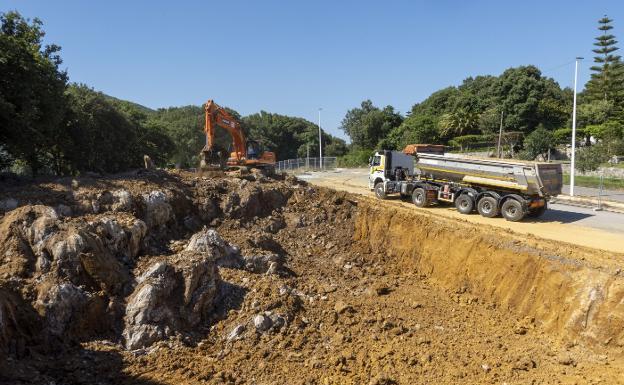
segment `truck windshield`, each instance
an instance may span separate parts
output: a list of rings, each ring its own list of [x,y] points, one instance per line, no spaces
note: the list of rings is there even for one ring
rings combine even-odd
[[[379,166],[381,163],[381,156],[374,156],[372,161],[371,166]]]

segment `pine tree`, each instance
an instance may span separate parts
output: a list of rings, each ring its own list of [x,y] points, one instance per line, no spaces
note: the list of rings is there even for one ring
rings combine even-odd
[[[609,31],[614,28],[611,24],[613,20],[608,18],[606,15],[598,21],[599,25],[598,29],[603,33],[600,36],[596,37],[593,51],[596,55],[594,58],[595,65],[590,68],[594,72],[591,76],[591,80],[586,85],[587,94],[590,100],[603,100],[611,102],[620,109],[624,106],[624,65],[621,60],[621,56],[614,53],[619,49],[616,45],[617,41],[614,36]]]

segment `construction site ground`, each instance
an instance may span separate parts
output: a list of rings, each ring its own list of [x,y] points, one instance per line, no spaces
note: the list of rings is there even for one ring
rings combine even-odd
[[[113,176],[2,185],[0,201],[18,203],[0,217],[1,253],[0,282],[0,383],[7,384],[369,384],[624,384],[624,268],[621,231],[549,221],[510,223],[503,220],[461,216],[446,208],[419,209],[399,201],[379,201],[370,196],[359,175],[325,173],[303,181],[288,176],[232,175],[199,176],[188,172],[145,172]],[[153,277],[163,260],[177,269],[186,255],[196,258],[207,250],[193,247],[214,230],[229,246],[215,241],[204,264],[215,263],[216,295],[204,290],[201,312],[185,307],[164,317],[148,317],[148,325],[166,333],[164,338],[143,340],[143,347],[129,346],[128,333],[137,332],[127,312],[141,295],[136,291]],[[75,275],[43,250],[80,233],[105,248],[115,244],[100,222],[110,227],[112,223],[144,223],[139,243],[120,241],[115,253],[103,253],[119,261],[123,282],[108,284],[113,278],[99,276],[84,261],[99,261],[88,248],[72,268],[80,273]],[[104,306],[47,300],[45,294],[67,284],[110,303]],[[187,291],[198,264],[176,270]],[[169,322],[188,311],[200,322]],[[162,298],[149,302],[155,312],[159,305],[176,306]],[[44,217],[46,206],[64,214]],[[44,221],[46,231],[37,230]]]

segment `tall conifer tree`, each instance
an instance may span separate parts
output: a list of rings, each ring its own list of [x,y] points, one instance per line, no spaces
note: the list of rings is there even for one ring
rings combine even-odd
[[[591,76],[591,80],[586,84],[587,94],[590,100],[604,100],[613,103],[617,110],[622,110],[624,106],[624,65],[621,60],[621,56],[616,54],[616,50],[620,49],[616,46],[617,42],[614,35],[609,32],[614,28],[611,24],[613,20],[605,16],[598,21],[599,25],[598,29],[603,33],[600,36],[596,37],[593,51],[596,55],[594,58],[595,65],[590,68],[593,72]]]

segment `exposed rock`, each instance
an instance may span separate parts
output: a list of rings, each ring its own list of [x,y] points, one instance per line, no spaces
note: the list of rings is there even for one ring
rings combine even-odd
[[[151,228],[163,225],[171,219],[172,213],[172,208],[167,200],[167,196],[161,191],[153,191],[148,194],[143,195],[146,207],[146,216],[145,221],[148,227]]]
[[[235,246],[223,240],[215,230],[204,227],[202,230],[194,234],[190,239],[185,249],[185,250],[204,254],[209,257],[214,259],[219,266],[236,267],[241,267],[243,262],[240,257],[240,250]]]
[[[120,189],[121,190],[116,190],[111,193],[114,199],[111,205],[111,211],[127,211],[131,210],[133,201],[130,193],[126,190]]]
[[[269,222],[265,229],[268,232],[274,234],[278,232],[280,230],[286,227],[286,223],[283,217],[273,217],[271,218],[270,218]]]
[[[202,253],[190,251],[186,251],[171,257],[166,261],[159,262],[151,266],[138,280],[138,284],[134,291],[128,299],[123,335],[127,349],[136,349],[149,346],[157,341],[171,336],[178,332],[197,326],[202,321],[207,320],[214,305],[217,294],[217,289],[220,279],[213,259]]]
[[[37,301],[37,306],[40,314],[45,317],[48,330],[54,335],[61,336],[69,326],[70,322],[75,318],[78,313],[82,312],[89,299],[89,295],[86,292],[70,283],[64,283],[62,284],[53,286],[50,290],[43,293],[43,297]]]
[[[270,254],[264,255],[243,256],[244,265],[246,270],[257,273],[268,273],[270,268],[272,274],[276,274],[282,266],[284,261],[283,258],[276,254]]]
[[[242,335],[245,331],[246,330],[246,326],[244,324],[240,324],[233,329],[232,330],[228,335],[227,339],[228,341],[232,341],[240,339]]]
[[[266,272],[267,275],[274,275],[279,273],[279,269],[280,267],[278,263],[276,262],[269,262],[269,265]]]
[[[281,316],[276,314],[273,314],[269,316],[269,317],[271,321],[271,328],[277,330],[281,329],[286,323],[286,319],[285,318]]]
[[[272,326],[272,319],[267,316],[263,314],[258,314],[253,318],[253,322],[255,327],[257,331],[262,333],[268,331]]]

